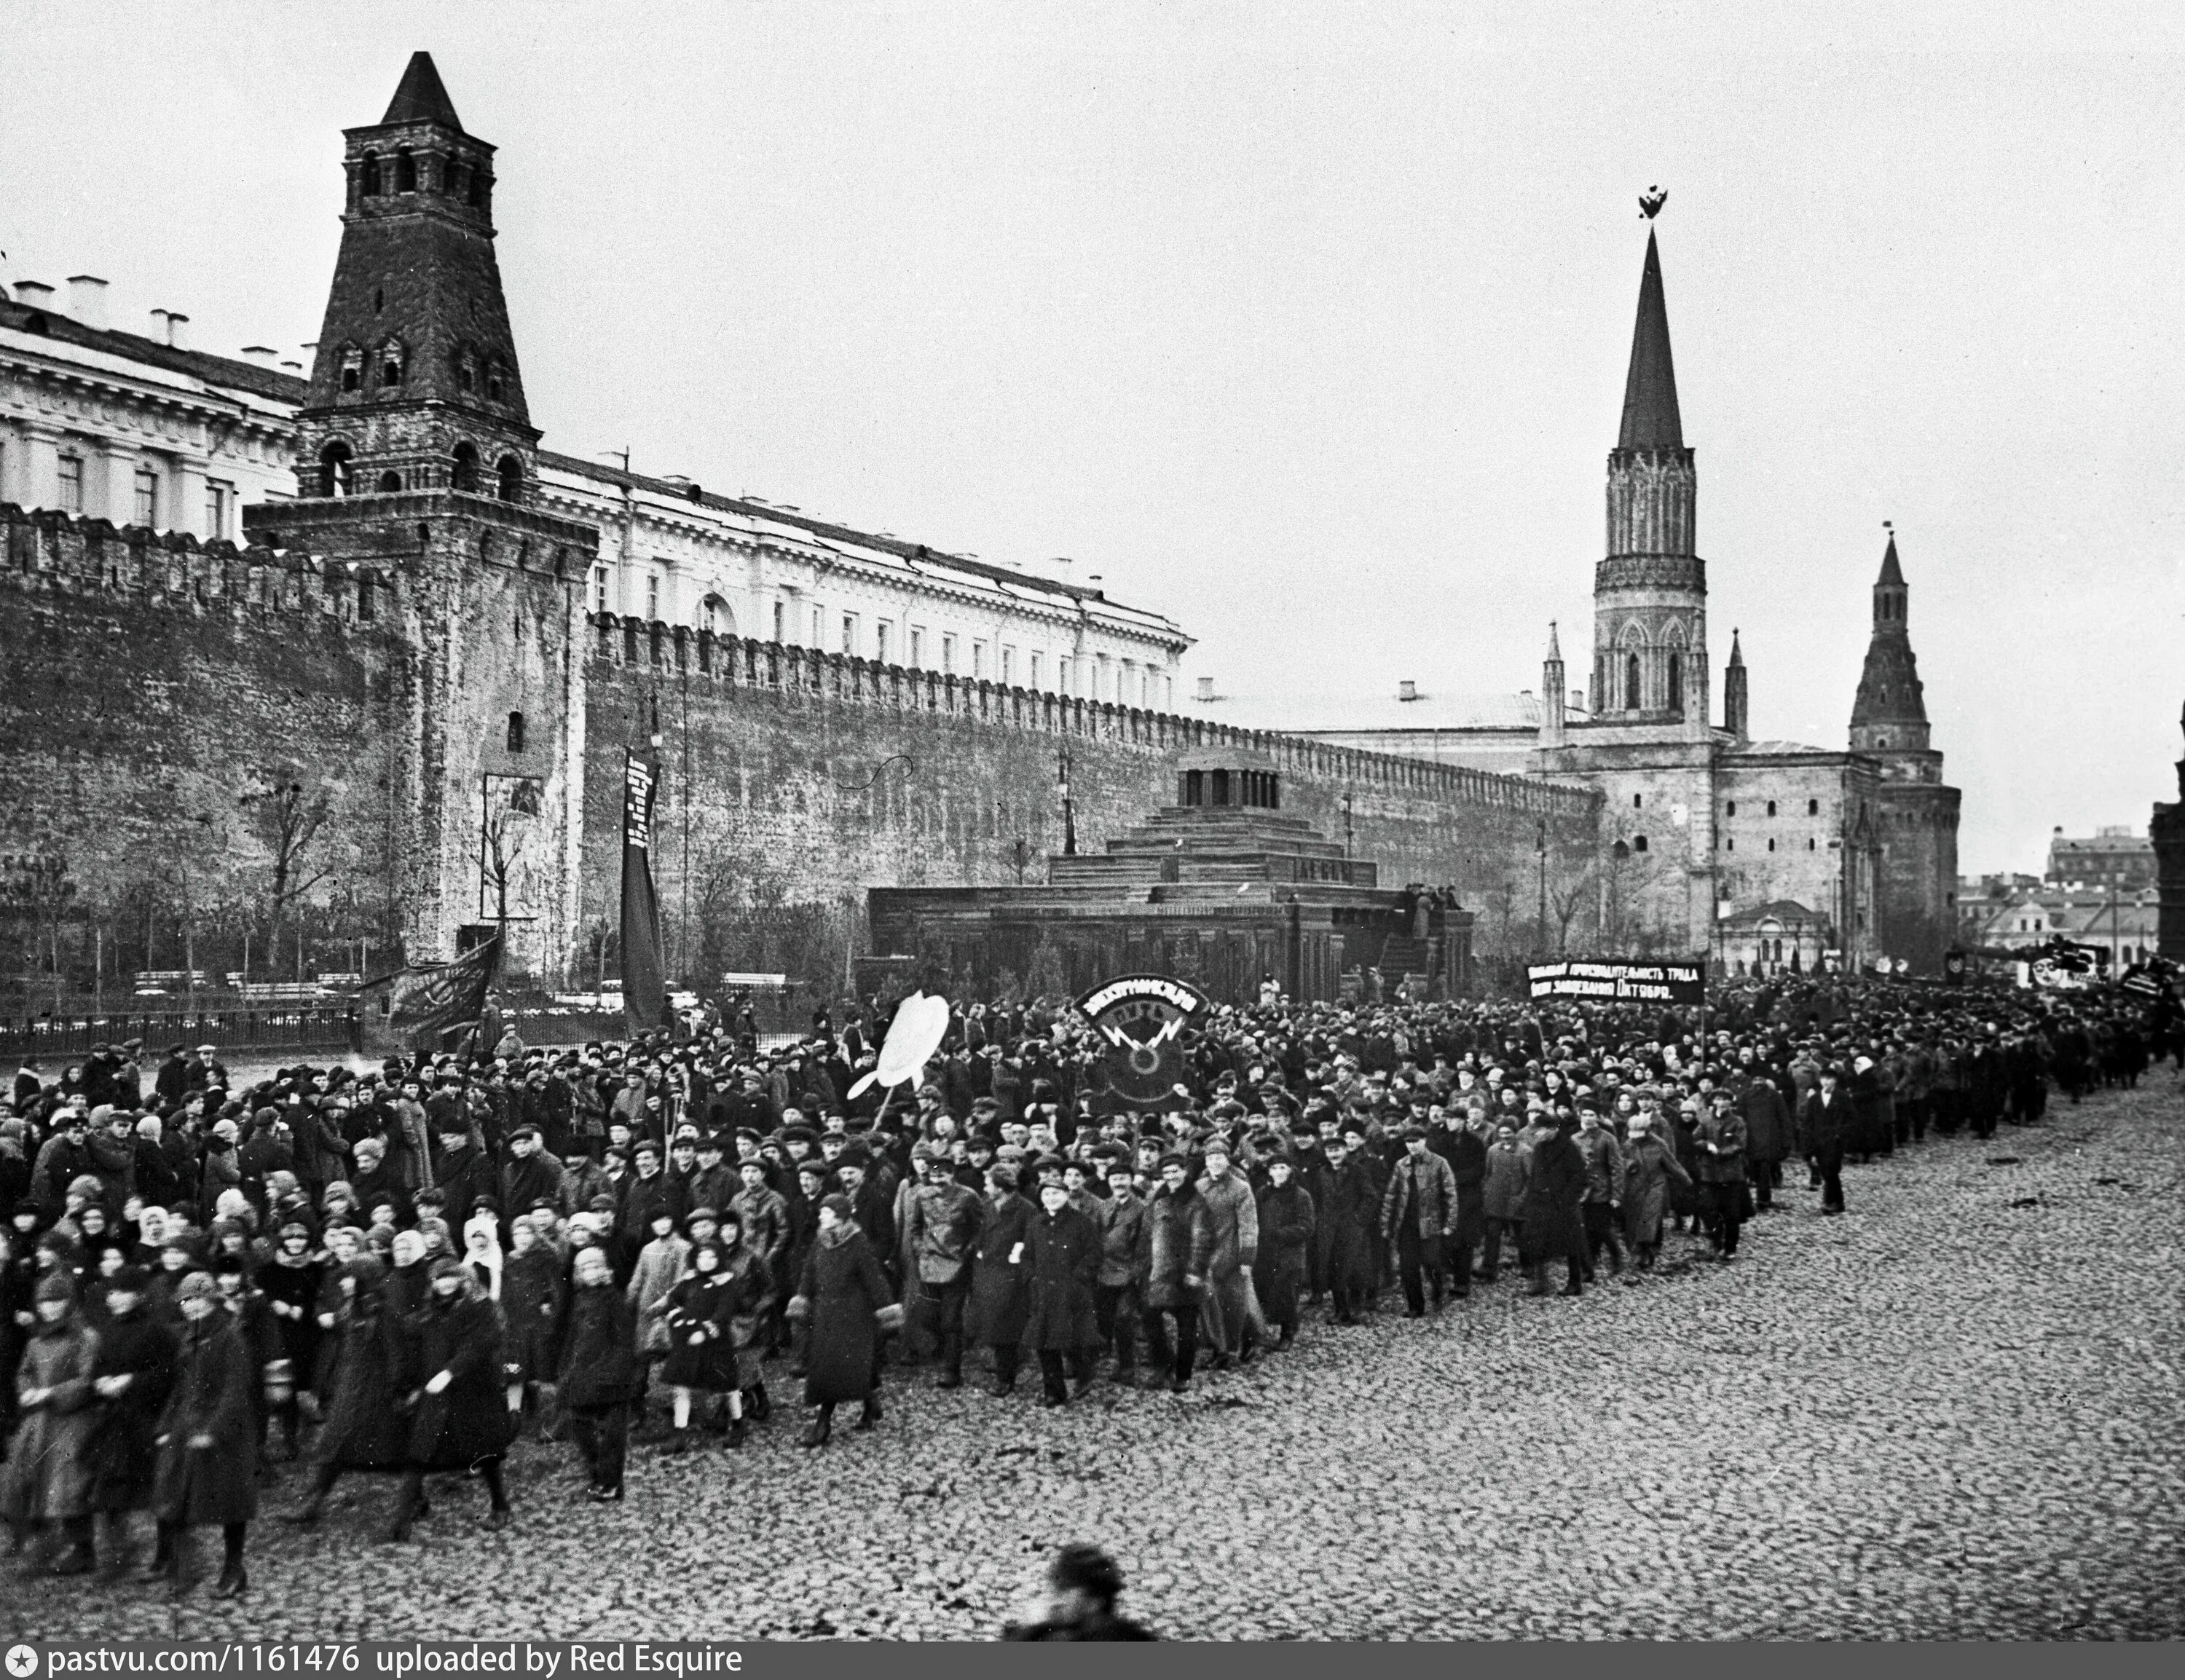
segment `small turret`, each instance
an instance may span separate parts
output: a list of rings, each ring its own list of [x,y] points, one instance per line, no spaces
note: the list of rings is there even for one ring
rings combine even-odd
[[[1543,749],[1559,748],[1567,744],[1567,695],[1564,661],[1560,650],[1556,623],[1551,620],[1550,639],[1544,664],[1542,711],[1540,745]]]
[[[1746,667],[1742,658],[1738,630],[1733,629],[1733,644],[1725,673],[1724,699],[1724,727],[1741,745],[1749,740],[1749,704]]]

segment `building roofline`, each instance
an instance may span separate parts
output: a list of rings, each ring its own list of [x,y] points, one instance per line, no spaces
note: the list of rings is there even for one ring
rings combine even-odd
[[[115,329],[92,327],[57,310],[36,309],[0,298],[0,326],[61,343],[73,344],[276,400],[303,407],[309,388],[307,378],[242,360],[164,344],[144,336]]]
[[[1046,578],[896,538],[873,533],[785,508],[719,494],[672,480],[657,478],[542,449],[539,453],[539,465],[629,489],[646,491],[662,498],[802,530],[819,538],[891,555],[909,562],[925,561],[1010,586],[1069,599],[1081,606],[1092,602],[1110,611],[1136,615],[1187,647],[1194,642],[1174,621],[1148,610],[1110,601],[1102,590]]]

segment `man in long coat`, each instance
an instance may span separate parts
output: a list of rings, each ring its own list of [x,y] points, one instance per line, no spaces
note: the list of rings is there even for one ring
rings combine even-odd
[[[1561,1258],[1568,1263],[1568,1278],[1562,1294],[1572,1297],[1582,1294],[1585,1241],[1581,1208],[1587,1180],[1586,1164],[1573,1141],[1570,1127],[1562,1125],[1541,1138],[1532,1151],[1521,1236],[1521,1258],[1530,1276],[1529,1294],[1544,1295],[1549,1292],[1545,1269],[1550,1261]]]
[[[1041,1188],[1041,1210],[1029,1222],[1026,1252],[1027,1311],[1021,1343],[1035,1349],[1041,1366],[1044,1403],[1050,1407],[1062,1405],[1071,1397],[1065,1370],[1081,1396],[1092,1385],[1098,1337],[1095,1290],[1102,1250],[1100,1235],[1091,1218],[1071,1205],[1065,1186],[1050,1181]]]

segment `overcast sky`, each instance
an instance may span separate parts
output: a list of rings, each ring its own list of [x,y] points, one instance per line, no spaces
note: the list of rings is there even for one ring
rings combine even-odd
[[[200,348],[314,339],[338,244],[342,127],[377,121],[412,48],[432,51],[468,131],[499,145],[500,257],[534,422],[569,454],[629,446],[634,465],[1003,561],[1066,555],[1199,639],[1185,667],[1236,689],[1489,691],[1534,687],[1551,617],[1579,681],[1644,236],[1635,197],[1655,181],[1671,190],[1659,229],[1687,443],[1696,448],[1717,700],[1732,626],[1742,629],[1756,734],[1843,744],[1887,519],[1896,521],[1936,744],[1964,793],[1963,868],[2039,869],[2051,825],[2145,824],[2151,800],[2175,796],[2185,667],[2179,501],[2185,8],[1356,6],[1083,4],[91,5],[12,0],[0,136],[0,276],[107,276],[117,326],[159,304],[188,313]]]

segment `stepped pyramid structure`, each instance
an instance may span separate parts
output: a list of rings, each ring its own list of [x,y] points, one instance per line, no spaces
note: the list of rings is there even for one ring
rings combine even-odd
[[[936,985],[986,996],[1008,975],[1037,990],[1081,991],[1122,973],[1154,972],[1192,981],[1220,1002],[1249,1003],[1269,977],[1294,999],[1335,999],[1346,984],[1390,991],[1407,980],[1422,992],[1454,996],[1469,985],[1473,916],[1435,894],[1380,888],[1378,866],[1281,808],[1282,778],[1270,757],[1236,747],[1184,753],[1176,768],[1176,802],[1109,840],[1102,853],[1051,857],[1045,885],[957,889],[874,889],[869,905],[876,948],[913,955]]]

